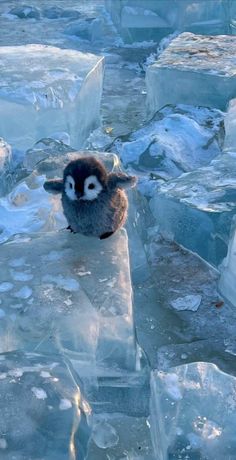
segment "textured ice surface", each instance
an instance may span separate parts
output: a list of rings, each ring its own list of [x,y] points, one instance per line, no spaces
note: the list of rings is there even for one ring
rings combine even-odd
[[[204,33],[213,34],[228,33],[229,27],[229,2],[226,0],[208,0],[207,3],[201,0],[197,0],[193,2],[190,0],[178,0],[178,2],[172,0],[168,0],[168,6],[166,0],[146,0],[145,2],[142,0],[106,0],[106,6],[111,15],[113,20],[123,37],[127,41],[140,41],[150,39],[160,40],[163,36],[176,30],[183,31],[185,30],[200,33]]]
[[[184,172],[190,171],[199,167],[208,164],[216,156],[220,153],[221,133],[223,126],[223,115],[220,111],[203,107],[196,107],[185,105],[179,105],[177,106],[168,106],[156,113],[152,120],[137,131],[125,137],[124,141],[120,140],[115,142],[115,147],[125,165],[131,165],[136,169],[147,172],[151,172],[155,175],[166,179],[177,176]]]
[[[236,224],[235,226],[236,221],[234,217],[232,228],[230,240],[228,248],[228,252],[226,257],[223,261],[221,267],[221,275],[219,287],[223,295],[236,307]]]
[[[35,141],[44,136],[49,136],[56,131],[67,131],[71,137],[71,142],[76,148],[80,147],[88,136],[91,130],[97,127],[100,121],[100,105],[103,77],[103,58],[87,53],[71,50],[63,50],[58,48],[41,45],[25,45],[27,46],[5,47],[0,47],[0,69],[1,73],[0,88],[1,112],[0,131],[2,136],[13,146],[19,148],[29,148]]]
[[[1,247],[0,287],[4,283],[11,283],[10,289],[4,289],[1,293],[1,309],[7,314],[1,321],[1,352],[11,350],[16,347],[49,351],[58,348],[67,354],[79,366],[86,369],[86,373],[93,376],[100,372],[117,372],[121,369],[128,370],[136,370],[136,348],[133,327],[132,304],[132,295],[129,270],[129,260],[126,234],[123,230],[105,243],[65,232],[45,234],[41,236],[30,235],[26,238],[14,239]],[[18,259],[23,262],[21,266],[11,269]]]
[[[151,115],[157,110],[168,104],[190,104],[207,106],[221,109],[225,109],[229,100],[235,96],[236,88],[236,70],[234,61],[234,57],[236,49],[236,37],[224,35],[214,36],[195,35],[190,33],[183,33],[173,40],[160,56],[158,60],[152,65],[148,67],[146,76],[148,109]]]
[[[150,205],[162,232],[187,248],[197,253],[206,260],[214,265],[218,265],[226,255],[228,246],[230,229],[232,217],[235,213],[236,193],[236,183],[235,179],[236,173],[236,153],[228,153],[219,156],[211,162],[208,166],[197,169],[192,172],[184,174],[178,178],[168,182],[162,186],[151,200]]]
[[[235,377],[222,372],[214,364],[199,362],[172,368],[168,371],[157,371],[153,372],[151,380],[152,394],[150,406],[151,412],[151,423],[152,437],[157,460],[176,459],[192,459],[220,460],[224,458],[234,459],[235,453],[235,442],[234,428],[236,421],[236,408]]]
[[[6,193],[8,180],[8,176],[10,171],[11,165],[12,155],[11,146],[6,142],[5,142],[3,138],[0,138],[0,196]]]
[[[0,409],[1,413],[0,428],[0,444],[1,460],[8,460],[13,459],[19,460],[33,458],[42,458],[49,460],[85,459],[91,431],[90,422],[90,409],[80,392],[79,383],[74,381],[69,371],[58,355],[50,357],[34,353],[11,352],[0,356]]]

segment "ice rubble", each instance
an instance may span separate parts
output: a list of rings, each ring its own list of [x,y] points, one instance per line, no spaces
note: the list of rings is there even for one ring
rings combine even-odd
[[[180,35],[171,42],[154,64],[148,67],[146,76],[147,90],[147,101],[149,113],[152,114],[157,110],[168,104],[190,104],[207,106],[224,110],[230,100],[235,96],[236,88],[236,81],[234,61],[234,57],[236,49],[236,37],[227,35],[212,36],[196,35],[187,32]]]
[[[71,137],[71,143],[77,148],[81,147],[91,130],[95,129],[100,124],[100,107],[103,79],[103,58],[87,53],[71,50],[65,50],[54,47],[41,45],[26,45],[11,47],[0,47],[0,70],[1,74],[0,87],[1,112],[0,131],[2,136],[14,147],[21,149],[28,148],[41,137],[49,137],[54,131],[67,131]]]
[[[229,33],[230,27],[230,3],[226,0],[207,0],[207,2],[200,0],[195,0],[194,3],[190,0],[168,0],[168,8],[166,0],[147,0],[144,2],[141,0],[106,0],[106,6],[115,24],[125,41],[129,42],[147,40],[153,37],[157,41],[176,30],[183,31],[188,31],[198,33],[222,34]]]
[[[43,458],[47,460],[65,460],[77,458],[86,459],[91,430],[90,407],[80,393],[79,382],[74,381],[68,368],[58,356],[45,356],[35,353],[25,353],[13,351],[0,356],[0,409],[1,413],[0,428],[0,454],[2,460],[30,458]]]
[[[236,133],[235,135],[236,129],[236,99],[232,99],[229,104],[227,112],[224,120],[225,132],[224,146],[223,147],[225,152],[235,152],[236,150]]]
[[[185,459],[205,458],[209,460],[220,460],[227,458],[234,459],[236,444],[234,430],[236,420],[236,410],[235,377],[221,372],[214,364],[198,362],[172,368],[167,371],[153,371],[151,381],[152,395],[150,404],[152,435],[157,460],[165,460],[174,458]]]

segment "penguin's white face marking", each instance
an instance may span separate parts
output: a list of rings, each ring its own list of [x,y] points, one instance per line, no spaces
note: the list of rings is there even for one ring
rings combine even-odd
[[[101,184],[95,175],[90,175],[92,176],[87,177],[84,182],[84,195],[79,199],[83,200],[87,200],[91,201],[96,199],[103,188]]]
[[[65,192],[69,199],[73,201],[77,199],[75,192],[75,182],[72,176],[70,175],[69,174],[66,178],[65,185]]]

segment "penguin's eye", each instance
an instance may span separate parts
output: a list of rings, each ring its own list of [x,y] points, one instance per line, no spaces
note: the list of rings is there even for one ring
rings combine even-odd
[[[70,181],[69,186],[71,190],[73,187],[73,185]]]
[[[93,189],[95,188],[95,184],[92,183],[88,185],[88,189],[92,190]]]

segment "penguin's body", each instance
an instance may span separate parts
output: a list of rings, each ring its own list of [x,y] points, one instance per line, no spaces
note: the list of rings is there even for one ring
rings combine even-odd
[[[52,180],[45,182],[44,188],[51,193],[61,193],[63,210],[69,226],[68,228],[75,233],[80,233],[87,236],[93,236],[102,239],[109,237],[124,225],[127,217],[128,201],[124,188],[130,187],[135,185],[136,181],[135,177],[129,176],[122,173],[108,173],[102,163],[93,157],[86,157],[70,162],[64,170],[64,176],[63,180]]]

